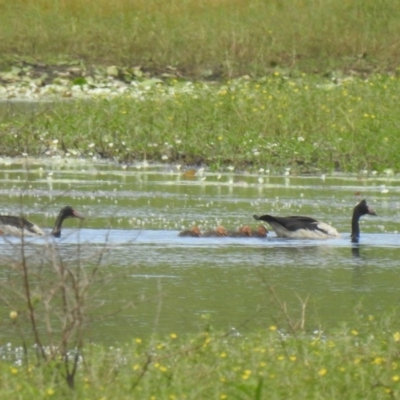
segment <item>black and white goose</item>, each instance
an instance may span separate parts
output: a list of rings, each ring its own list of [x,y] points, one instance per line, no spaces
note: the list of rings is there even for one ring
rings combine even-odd
[[[44,236],[45,232],[35,224],[22,217],[5,215],[0,215],[0,235],[25,236]],[[65,206],[60,212],[56,220],[53,228],[50,234],[55,237],[61,237],[61,230],[63,222],[66,218],[75,217],[80,219],[84,219],[84,217],[70,206]]]
[[[284,238],[303,239],[321,239],[338,238],[341,236],[336,229],[325,223],[310,217],[301,216],[275,217],[268,215],[259,216],[255,215],[253,217],[257,220],[266,221],[273,229],[278,237]],[[352,232],[351,237],[358,240],[360,232],[359,227],[359,218],[364,214],[377,215],[372,209],[368,207],[366,201],[363,200],[354,208],[352,220]]]
[[[356,243],[358,243],[360,235],[359,219],[364,215],[368,215],[367,214],[376,216],[377,215],[375,211],[370,207],[367,204],[366,200],[364,198],[359,204],[354,207],[351,226],[352,227],[351,236],[351,242]]]

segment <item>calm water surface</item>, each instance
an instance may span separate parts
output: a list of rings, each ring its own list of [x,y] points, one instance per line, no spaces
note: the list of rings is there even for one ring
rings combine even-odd
[[[301,301],[307,298],[306,327],[311,330],[321,327],[334,327],[345,322],[351,326],[360,312],[376,315],[400,305],[400,237],[397,233],[400,225],[400,179],[392,176],[337,176],[315,177],[270,176],[262,172],[258,174],[200,172],[190,178],[185,178],[176,166],[149,165],[142,163],[122,167],[117,165],[76,160],[13,160],[1,159],[0,164],[0,209],[2,214],[18,214],[22,211],[34,222],[49,230],[61,206],[70,204],[87,217],[84,221],[66,220],[61,239],[29,238],[25,247],[31,268],[44,268],[55,247],[63,260],[74,264],[78,259],[90,268],[100,262],[101,275],[107,280],[94,284],[99,292],[93,303],[90,339],[105,343],[123,342],[157,332],[162,334],[196,332],[204,327],[206,317],[215,328],[227,330],[234,327],[242,333],[281,322],[272,291],[287,305],[288,313],[296,320],[300,315]],[[178,232],[195,224],[206,230],[221,224],[230,230],[246,224],[256,227],[257,223],[251,217],[255,214],[267,213],[278,215],[310,215],[332,224],[342,233],[342,238],[324,241],[278,239],[272,231],[266,239],[248,238],[180,238]],[[364,196],[377,213],[378,217],[366,216],[361,221],[362,238],[358,247],[351,245],[349,236],[352,208]],[[5,283],[8,275],[7,266],[21,256],[20,239],[1,237],[0,242],[0,261],[4,266],[1,278]],[[9,309],[3,305],[2,315],[8,315]],[[2,336],[10,340],[6,328]]]

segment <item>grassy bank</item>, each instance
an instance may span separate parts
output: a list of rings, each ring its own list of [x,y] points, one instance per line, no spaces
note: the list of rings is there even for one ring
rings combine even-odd
[[[336,81],[305,74],[286,76],[277,72],[270,77],[257,80],[240,79],[228,81],[225,85],[195,84],[173,80],[163,84],[144,85],[113,99],[101,96],[91,101],[61,102],[41,106],[32,113],[15,113],[11,105],[1,124],[1,154],[19,156],[23,153],[32,156],[78,156],[114,159],[123,163],[146,159],[150,161],[196,165],[207,165],[215,169],[222,169],[230,165],[247,170],[270,169],[279,173],[290,167],[294,173],[342,171],[347,172],[400,170],[400,162],[397,150],[400,146],[398,131],[400,123],[397,107],[399,101],[400,79],[392,76],[375,75],[366,80],[360,78],[346,79]]]
[[[112,77],[129,85],[133,82],[142,85],[136,93],[111,100],[99,97],[93,102],[61,103],[30,115],[6,114],[0,128],[0,155],[72,155],[110,158],[126,163],[136,160],[160,161],[212,166],[215,170],[231,165],[241,169],[273,169],[279,172],[290,167],[297,173],[312,172],[400,169],[400,162],[397,156],[399,118],[396,112],[399,91],[398,68],[400,57],[397,42],[400,32],[400,8],[391,1],[302,1],[219,0],[187,1],[84,1],[17,0],[0,2],[0,80],[2,97],[16,80],[30,89],[33,96],[44,86],[68,77],[72,83],[83,86],[96,80],[96,66],[124,66],[119,69],[102,68],[103,80]],[[180,77],[200,79],[220,79],[221,87],[179,82]],[[154,74],[164,77],[164,83],[147,86],[144,82]],[[54,74],[54,68],[39,63],[70,65],[71,60],[79,60],[76,67],[59,66],[62,70]],[[9,74],[5,71],[19,59],[35,66],[31,71],[23,61]],[[368,78],[340,79],[353,76]],[[245,75],[242,79],[227,79]]]
[[[228,0],[176,1],[118,0],[111,3],[104,0],[91,0],[85,1],[17,0],[0,2],[0,53],[4,62],[14,61],[16,56],[26,60],[54,63],[64,60],[78,59],[97,64],[140,65],[155,72],[164,71],[167,66],[177,68],[184,76],[207,77],[230,77],[244,74],[263,75],[276,67],[301,69],[305,71],[324,72],[334,69],[356,70],[361,73],[379,70],[396,69],[400,60],[398,41],[400,33],[400,9],[397,3],[388,0],[308,1],[300,0],[292,1]]]
[[[17,393],[20,399],[52,398],[57,399],[127,399],[131,398],[150,399],[280,399],[284,398],[335,399],[345,396],[346,399],[384,399],[397,398],[400,393],[400,371],[399,354],[400,338],[399,327],[395,317],[375,319],[371,316],[362,316],[357,326],[344,328],[328,334],[317,332],[312,335],[286,335],[274,325],[263,331],[246,336],[221,335],[209,329],[197,336],[179,337],[173,333],[168,337],[148,339],[134,338],[131,344],[113,348],[105,348],[93,345],[86,347],[76,376],[75,389],[68,389],[63,378],[63,367],[55,368],[54,364],[37,364],[33,353],[28,362],[18,363],[4,361],[0,363],[1,399],[8,399]]]

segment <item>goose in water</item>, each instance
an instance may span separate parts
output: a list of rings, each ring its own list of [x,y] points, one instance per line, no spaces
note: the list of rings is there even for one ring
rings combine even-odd
[[[269,215],[258,216],[254,215],[254,219],[267,222],[273,229],[278,237],[284,238],[303,239],[316,239],[337,238],[341,236],[334,227],[309,217],[301,216],[277,217]]]
[[[27,236],[44,236],[45,232],[36,225],[24,218],[18,216],[0,215],[0,235]],[[84,219],[84,217],[70,206],[66,206],[60,211],[53,228],[50,234],[51,235],[57,238],[61,236],[61,229],[64,219],[71,217],[75,217],[80,219]]]
[[[183,237],[198,237],[202,236],[201,232],[198,226],[194,226],[189,230],[185,230],[180,232],[178,236]]]
[[[250,227],[246,225],[245,226],[241,226],[237,231],[231,231],[227,232],[227,236],[232,237],[251,237],[252,235],[252,231]]]
[[[351,226],[352,227],[351,236],[351,242],[354,243],[358,243],[360,235],[359,219],[364,215],[368,215],[367,214],[376,216],[377,215],[375,211],[370,207],[367,205],[366,200],[362,200],[359,204],[354,207]]]
[[[208,231],[204,232],[202,236],[205,237],[226,237],[227,235],[227,231],[224,227],[220,226],[217,226],[215,230],[211,231]]]
[[[256,237],[263,238],[267,237],[268,231],[265,227],[264,225],[259,225],[257,229],[252,231],[252,236]]]
[[[268,232],[266,228],[262,225],[258,226],[257,229],[251,229],[249,226],[245,225],[246,226],[242,226],[237,230],[239,231],[231,231],[227,233],[227,236],[232,237],[253,237],[264,238],[266,237]]]
[[[278,237],[286,238],[305,239],[319,239],[338,238],[340,235],[335,228],[327,224],[309,217],[302,216],[274,217],[269,215],[259,216],[255,215],[253,216],[256,220],[260,220],[268,222],[275,232]],[[358,240],[360,232],[359,227],[359,218],[364,214],[377,215],[367,204],[365,200],[363,200],[354,208],[352,220],[352,230],[351,239],[356,238],[356,242]]]

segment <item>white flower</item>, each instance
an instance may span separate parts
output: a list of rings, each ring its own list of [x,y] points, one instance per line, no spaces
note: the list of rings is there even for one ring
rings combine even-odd
[[[296,139],[300,142],[301,142],[305,141],[304,137],[300,136]]]

